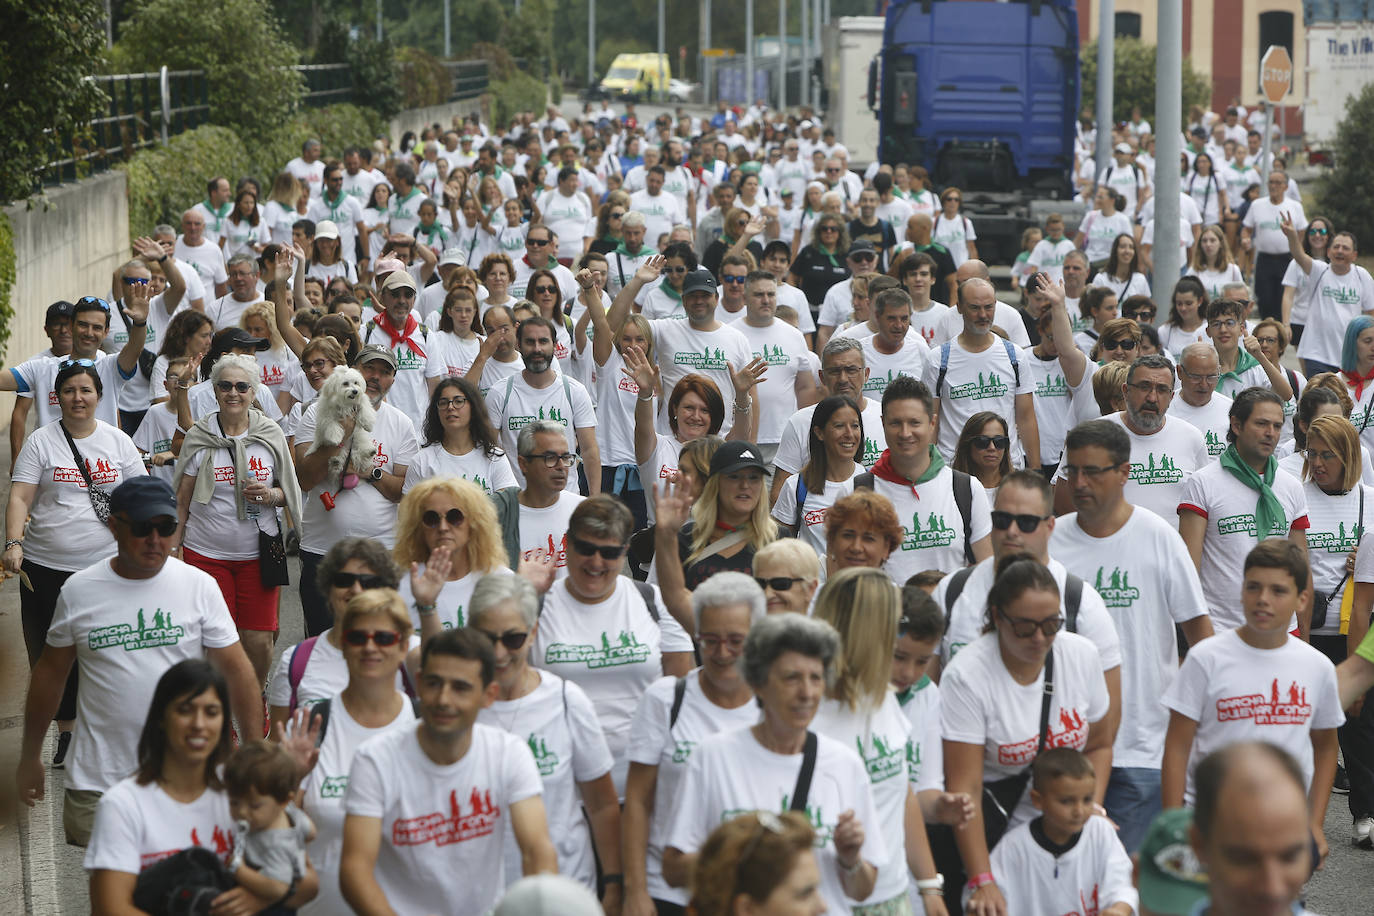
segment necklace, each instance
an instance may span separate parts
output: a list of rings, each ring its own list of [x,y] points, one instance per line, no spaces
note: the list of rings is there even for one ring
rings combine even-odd
[[[503,703],[510,704],[511,708],[508,717],[497,712],[493,705],[493,711],[502,730],[514,734],[513,728],[519,717],[521,709],[528,698],[533,694],[538,682],[538,675],[531,669],[527,668],[522,676],[519,688],[523,691],[519,697],[512,700],[497,701]],[[535,684],[525,690],[525,686],[532,673],[535,677]]]

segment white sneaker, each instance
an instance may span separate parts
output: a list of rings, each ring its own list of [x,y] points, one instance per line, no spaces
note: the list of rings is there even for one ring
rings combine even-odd
[[[1371,836],[1371,831],[1374,827],[1374,817],[1368,817],[1358,818],[1353,821],[1352,834],[1352,844],[1358,846],[1366,848],[1374,847],[1374,840]]]

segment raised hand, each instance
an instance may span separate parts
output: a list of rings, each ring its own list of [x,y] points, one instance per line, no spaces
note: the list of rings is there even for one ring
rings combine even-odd
[[[148,317],[151,295],[149,285],[141,284],[130,287],[125,287],[129,290],[124,299],[123,312],[133,322],[146,322]]]
[[[764,230],[767,225],[767,220],[763,215],[751,217],[744,230],[744,237],[751,238]]]
[[[548,552],[538,548],[532,558],[522,558],[518,566],[517,574],[531,583],[539,594],[545,594],[553,583],[556,572],[555,556]]]
[[[272,725],[269,739],[280,744],[290,754],[297,764],[297,772],[302,779],[316,764],[319,754],[318,745],[323,723],[323,716],[313,716],[309,708],[303,706],[297,708],[286,722],[277,722]]]
[[[417,604],[430,605],[435,604],[444,585],[447,581],[452,568],[451,548],[441,546],[432,551],[424,566],[418,562],[411,563],[410,578],[412,594]]]
[[[160,244],[154,239],[147,237],[140,237],[134,240],[132,247],[134,254],[140,258],[153,262],[159,262],[166,255]]]
[[[622,354],[625,364],[621,371],[637,385],[641,391],[653,391],[659,375],[658,367],[649,360],[640,348],[632,346],[626,348]]]
[[[1296,228],[1293,223],[1292,219],[1286,212],[1280,211],[1279,222],[1279,226],[1287,238],[1296,238],[1298,235]]]
[[[640,267],[635,271],[635,278],[643,284],[647,284],[657,279],[661,274],[666,261],[665,257],[661,255],[653,255]]]
[[[301,249],[293,247],[289,248],[282,246],[277,252],[273,266],[273,278],[284,282],[289,281],[293,274],[296,254]]]
[[[660,530],[666,529],[675,532],[681,529],[690,517],[692,501],[689,483],[680,479],[671,481],[664,481],[661,488],[654,487],[654,501],[656,525]]]
[[[741,369],[737,371],[731,363],[727,362],[727,367],[732,379],[736,398],[745,394],[766,376],[767,364],[762,357],[755,357]]]
[[[584,268],[575,273],[575,279],[581,289],[586,290],[592,289],[594,282],[594,278],[592,273],[588,268]]]

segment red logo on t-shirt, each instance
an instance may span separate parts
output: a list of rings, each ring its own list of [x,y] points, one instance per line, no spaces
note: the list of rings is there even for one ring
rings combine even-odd
[[[628,376],[622,375],[619,381],[618,386],[619,390],[635,394],[637,395],[640,389],[638,385]]]
[[[546,546],[532,549],[523,552],[522,557],[528,560],[534,559],[536,553],[540,552],[555,558],[555,568],[567,568],[567,537],[565,532],[561,542],[561,546],[556,547],[551,533],[548,537]]]
[[[389,460],[389,456],[385,452],[382,444],[374,439],[373,441],[377,451],[374,461],[374,466],[380,468],[385,467]]]
[[[471,813],[463,814],[454,789],[450,794],[450,814],[446,816],[439,812],[408,819],[399,819],[392,824],[392,843],[397,846],[412,846],[432,843],[443,846],[491,835],[495,831],[501,808],[492,803],[490,790],[482,792],[474,786],[470,796]]]
[[[285,374],[283,369],[279,366],[264,366],[262,369],[262,384],[273,387],[279,386],[285,382]]]
[[[261,483],[270,480],[270,471],[264,465],[260,457],[249,457],[248,462],[248,467],[254,478]]]
[[[1081,916],[1096,916],[1100,913],[1099,892],[1099,886],[1094,884],[1090,893],[1085,895],[1080,889]],[[1080,916],[1080,912],[1072,912],[1064,914],[1064,916]]]
[[[1271,684],[1270,695],[1254,694],[1219,699],[1216,704],[1218,721],[1228,721],[1251,719],[1256,725],[1303,725],[1309,720],[1312,710],[1306,695],[1306,689],[1293,682],[1285,693],[1281,691],[1276,677]]]
[[[560,342],[555,345],[555,358],[562,360],[566,360],[570,355],[570,349],[565,343]]]
[[[59,401],[57,392],[54,390],[50,390],[48,396],[48,406],[55,407],[59,406]]]
[[[815,526],[823,523],[829,508],[821,508],[823,509],[807,510],[804,514],[804,523],[808,526]]]
[[[1059,713],[1060,730],[1056,733],[1051,722],[1045,745],[1046,749],[1061,747],[1073,747],[1081,750],[1086,744],[1088,724],[1076,709],[1061,709]],[[998,746],[998,764],[1005,766],[1024,766],[1033,762],[1039,743],[1039,734],[1021,741]]]
[[[193,846],[201,846],[211,849],[220,860],[227,863],[231,858],[234,848],[234,838],[232,833],[216,825],[213,830],[211,844],[207,845],[201,842],[197,829],[193,827],[190,834],[190,842],[186,848]],[[183,849],[173,849],[158,852],[143,854],[140,860],[141,867],[146,868],[150,865],[174,855]]]
[[[118,479],[119,474],[106,459],[97,459],[93,466],[90,459],[85,459],[86,473],[96,485],[110,484]],[[53,470],[53,483],[75,483],[82,489],[86,488],[86,480],[79,469],[56,466]]]

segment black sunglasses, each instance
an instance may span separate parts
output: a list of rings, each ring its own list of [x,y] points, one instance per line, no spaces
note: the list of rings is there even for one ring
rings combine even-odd
[[[442,515],[437,510],[426,510],[421,517],[421,523],[428,528],[437,529],[441,521],[446,521],[450,527],[455,528],[462,524],[465,518],[464,513],[455,506]]]
[[[1051,637],[1061,630],[1064,624],[1063,616],[1059,615],[1039,621],[1022,618],[1013,618],[999,610],[998,614],[1010,625],[1015,636],[1023,639],[1032,638],[1037,630],[1041,631],[1046,637]]]
[[[991,513],[991,523],[994,529],[1001,531],[1009,529],[1014,522],[1021,531],[1028,534],[1034,532],[1042,522],[1051,517],[1048,515],[1042,516],[1030,514],[1015,514],[994,509]]]
[[[580,555],[588,557],[599,553],[602,558],[608,560],[617,560],[624,554],[627,545],[597,545],[579,538],[570,536],[569,541],[575,552]]]
[[[1102,350],[1120,349],[1130,351],[1136,348],[1137,343],[1134,339],[1129,338],[1121,340],[1102,340]]]
[[[141,538],[147,537],[155,530],[160,537],[167,538],[173,536],[177,530],[178,524],[175,519],[164,517],[162,521],[146,520],[135,521],[125,518],[120,518],[128,527],[133,536]]]
[[[341,589],[351,588],[356,582],[363,590],[386,587],[387,583],[382,577],[372,574],[362,574],[343,572],[337,572],[332,575],[331,580],[333,587]]]
[[[761,589],[771,589],[779,592],[790,591],[794,584],[804,581],[801,577],[755,577],[755,580]]]
[[[507,650],[512,651],[520,649],[526,641],[529,635],[528,631],[524,632],[511,631],[498,635],[480,631],[489,639],[494,647],[498,643],[502,644]]]
[[[243,381],[233,382],[225,380],[221,380],[216,383],[216,387],[222,392],[236,391],[241,394],[245,394],[252,390],[252,386],[248,383]]]
[[[991,446],[999,450],[1006,450],[1009,445],[1009,437],[1004,435],[993,436],[979,435],[971,438],[971,442],[974,447],[978,449],[986,449]]]
[[[350,629],[343,633],[344,642],[351,646],[359,647],[364,646],[370,641],[374,642],[379,648],[386,648],[396,645],[400,639],[399,632],[391,630],[374,630]]]

